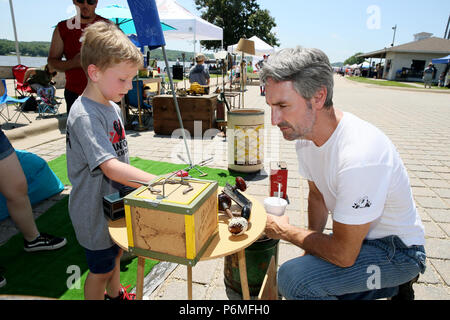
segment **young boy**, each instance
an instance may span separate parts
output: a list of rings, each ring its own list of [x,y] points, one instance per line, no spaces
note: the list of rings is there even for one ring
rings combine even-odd
[[[122,251],[112,241],[109,235],[107,221],[104,215],[102,201],[103,196],[116,192],[121,185],[136,187],[140,186],[128,180],[150,181],[154,176],[129,165],[128,148],[120,108],[112,101],[119,101],[132,87],[132,80],[142,63],[142,54],[115,25],[103,22],[96,22],[85,29],[82,39],[81,64],[88,78],[88,84],[82,95],[73,104],[67,122],[67,136],[66,141],[68,177],[73,185],[69,201],[69,212],[79,243],[85,248],[89,271],[84,288],[85,299],[125,299],[130,297],[120,284],[120,258]]]

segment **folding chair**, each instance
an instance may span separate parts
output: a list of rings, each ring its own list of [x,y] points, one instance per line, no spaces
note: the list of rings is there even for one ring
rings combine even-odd
[[[54,95],[55,89],[42,87],[36,90],[36,92],[40,99],[37,110],[39,114],[37,118],[44,118],[45,114],[59,115],[59,107],[61,103],[62,98]]]
[[[29,96],[33,93],[35,93],[35,92],[28,84],[24,86],[24,77],[26,72],[28,68],[27,66],[20,64],[13,67],[12,68],[12,72],[14,77],[15,83],[15,90],[17,94],[19,97],[24,96]]]
[[[0,98],[0,117],[4,119],[5,121],[5,123],[7,123],[11,120],[10,118],[8,106],[6,103],[6,99],[7,99],[6,93],[4,93]],[[6,118],[4,112],[4,111],[6,110],[7,116]],[[3,88],[4,87],[0,88],[0,92],[4,90]]]
[[[7,123],[13,119],[17,114],[16,120],[14,124],[16,124],[18,119],[20,115],[23,115],[29,122],[30,123],[32,122],[23,112],[22,108],[24,103],[30,98],[28,97],[27,97],[20,99],[13,98],[7,95],[7,89],[6,82],[3,78],[2,81],[2,85],[4,89],[4,93],[0,98],[0,114],[3,119],[5,119],[6,123]],[[16,105],[16,111],[12,118],[9,117],[9,112],[8,105],[11,105],[9,104]],[[6,119],[5,117],[2,113],[6,105],[6,108],[8,117]]]
[[[148,118],[147,121],[143,120],[145,126],[149,124],[150,118],[152,114],[152,107],[148,100],[144,102],[143,95],[143,80],[133,81],[133,89],[130,90],[127,95],[128,99],[128,103],[130,110],[134,116],[139,116],[139,103],[142,113],[143,119]],[[145,114],[148,117],[144,117]]]

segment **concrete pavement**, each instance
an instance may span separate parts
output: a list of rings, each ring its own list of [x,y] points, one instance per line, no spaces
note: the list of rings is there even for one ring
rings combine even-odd
[[[356,83],[336,75],[335,79],[334,100],[335,107],[351,112],[377,126],[391,138],[400,153],[409,173],[414,197],[425,227],[426,235],[427,269],[414,286],[417,300],[441,299],[450,300],[450,105],[450,95],[423,90],[408,90],[388,88]],[[293,142],[284,141],[278,129],[270,125],[270,109],[260,95],[258,86],[249,86],[245,98],[246,108],[260,108],[265,110],[265,169],[269,168],[269,161],[282,160],[287,162],[289,171],[288,192],[290,203],[286,213],[294,225],[307,226],[307,202],[308,184],[297,172],[297,161]],[[184,152],[184,145],[181,140],[154,134],[153,129],[143,132],[127,131],[130,155],[158,161],[181,162],[175,155]],[[210,261],[200,262],[193,268],[193,298],[199,300],[240,299],[239,295],[224,286],[224,262],[222,258]],[[38,155],[49,161],[65,153],[65,141],[64,130],[53,122],[45,133],[21,139],[17,131],[44,124],[37,119],[32,124],[5,131],[16,149],[25,149]],[[144,297],[148,299],[187,299],[187,281],[186,266],[178,265],[158,288],[144,290]],[[214,162],[207,165],[211,167],[227,168],[227,140],[217,136],[211,140],[194,139],[190,141],[190,149],[194,162],[214,156]],[[263,170],[249,181],[248,194],[261,201],[268,195],[269,179],[267,172]],[[292,244],[281,241],[279,247],[279,264],[297,256],[302,250]],[[17,231],[11,221],[8,219],[0,223],[1,244]],[[37,216],[62,196],[57,196],[34,207]],[[325,232],[331,232],[331,219],[329,218]],[[63,192],[70,192],[70,188]]]

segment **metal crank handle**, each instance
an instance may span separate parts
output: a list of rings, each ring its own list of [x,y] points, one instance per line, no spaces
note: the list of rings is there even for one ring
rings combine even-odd
[[[145,182],[136,180],[129,180],[127,181],[132,182],[140,184],[145,186],[149,186],[150,184],[149,182]]]

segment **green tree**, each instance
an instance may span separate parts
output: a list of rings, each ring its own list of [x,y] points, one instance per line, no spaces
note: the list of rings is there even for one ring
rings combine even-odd
[[[35,56],[44,57],[48,56],[49,46],[50,48],[50,42],[34,41],[32,42],[19,42],[19,50],[22,55],[31,56]],[[11,53],[16,51],[15,45],[14,41],[4,39],[0,39],[0,55],[7,55]]]
[[[249,38],[255,35],[262,40],[273,46],[280,46],[278,40],[272,30],[276,26],[275,19],[270,16],[269,10],[262,10],[256,0],[195,0],[196,8],[202,12],[201,17],[211,23],[223,29],[223,42],[224,48],[230,45],[236,44],[240,38],[244,37]],[[201,45],[208,49],[215,49],[220,48],[220,41],[202,41]]]
[[[352,56],[346,59],[343,64],[346,65],[360,64],[360,63],[364,62],[365,58],[363,57],[356,57],[359,55],[363,53],[361,52],[357,52],[359,53],[356,53]]]

